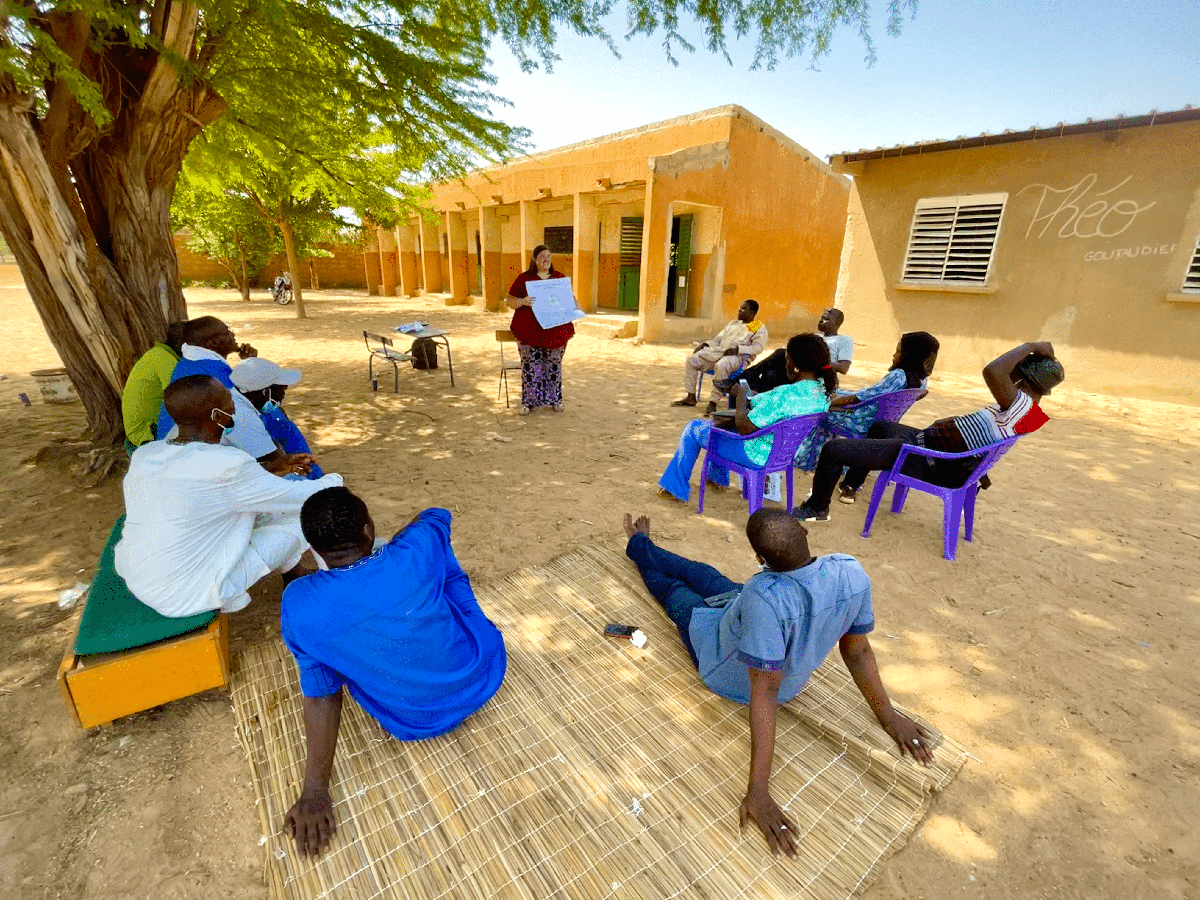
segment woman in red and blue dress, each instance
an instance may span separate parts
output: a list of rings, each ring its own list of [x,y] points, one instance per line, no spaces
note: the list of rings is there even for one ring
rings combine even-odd
[[[564,278],[565,274],[553,269],[549,247],[538,245],[534,250],[529,268],[514,280],[505,302],[515,310],[510,329],[516,338],[522,365],[522,402],[518,414],[527,415],[532,408],[548,407],[559,413],[563,410],[562,389],[562,361],[567,343],[574,335],[574,326],[570,323],[549,329],[543,329],[534,315],[526,285],[535,279]]]

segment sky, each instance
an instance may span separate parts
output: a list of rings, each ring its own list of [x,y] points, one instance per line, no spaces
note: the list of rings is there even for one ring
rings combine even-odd
[[[556,50],[562,58],[552,72],[522,73],[508,48],[494,44],[491,71],[499,79],[494,91],[514,104],[493,111],[503,121],[531,129],[533,149],[544,150],[721,105],[738,104],[822,158],[839,152],[1114,117],[1200,106],[1200,68],[1197,64],[1197,38],[1200,34],[1200,0],[1040,0],[920,0],[914,19],[905,17],[898,37],[886,33],[886,2],[873,3],[872,32],[877,59],[869,68],[860,36],[850,28],[837,31],[830,53],[814,64],[810,56],[781,60],[773,71],[751,71],[753,40],[729,43],[732,65],[705,50],[694,28],[695,53],[678,53],[679,67],[669,64],[660,37],[623,40],[623,10],[609,25],[622,57],[616,59],[600,41],[561,32]]]

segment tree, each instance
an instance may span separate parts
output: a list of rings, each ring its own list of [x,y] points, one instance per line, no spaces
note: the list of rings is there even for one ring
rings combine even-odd
[[[250,280],[263,266],[279,244],[270,225],[265,222],[249,196],[232,189],[210,191],[184,176],[177,189],[172,203],[171,220],[173,230],[186,229],[190,232],[186,246],[194,252],[217,261],[229,274],[245,301],[250,301]]]
[[[601,25],[612,4],[569,0],[337,0],[5,0],[0,15],[0,230],[16,257],[34,304],[82,399],[96,440],[116,442],[121,434],[119,398],[126,374],[137,356],[165,333],[165,323],[185,315],[170,227],[170,206],[181,164],[192,140],[224,115],[322,166],[334,177],[354,177],[320,152],[325,113],[335,97],[347,113],[367,120],[387,134],[386,148],[429,177],[449,177],[480,157],[499,157],[522,140],[522,133],[495,120],[486,51],[493,34],[506,41],[528,67],[551,59],[558,26],[613,43]],[[738,36],[756,32],[756,66],[806,50],[823,51],[836,25],[850,24],[865,34],[869,0],[827,0],[823,3],[782,6],[772,0],[736,0],[679,7],[676,0],[630,0],[629,34],[664,33],[667,48],[688,46],[677,30],[683,14],[701,22],[709,49],[723,51],[729,25]],[[890,0],[892,25],[914,0]],[[281,126],[305,122],[312,128],[284,130]]]

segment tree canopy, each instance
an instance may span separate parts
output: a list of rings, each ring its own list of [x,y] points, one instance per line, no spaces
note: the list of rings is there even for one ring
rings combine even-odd
[[[114,440],[120,436],[119,399],[125,376],[139,354],[164,334],[166,323],[185,315],[170,227],[170,204],[184,156],[193,140],[221,117],[299,157],[329,180],[365,189],[362,169],[343,153],[347,135],[373,134],[374,153],[391,154],[397,169],[423,179],[449,177],[481,159],[496,158],[521,147],[525,134],[500,122],[495,112],[504,104],[486,67],[491,40],[505,41],[526,67],[552,63],[557,29],[566,28],[617,46],[602,24],[615,9],[611,0],[187,0],[6,0],[0,8],[0,229],[12,250],[43,321],[79,392],[97,439]],[[817,4],[782,4],[774,0],[728,0],[722,3],[628,0],[627,36],[662,36],[667,54],[690,47],[679,30],[686,20],[699,23],[708,49],[721,54],[731,36],[755,41],[754,65],[773,66],[781,56],[825,52],[837,27],[855,28],[868,43],[869,0],[826,0]],[[889,28],[916,0],[888,0]]]

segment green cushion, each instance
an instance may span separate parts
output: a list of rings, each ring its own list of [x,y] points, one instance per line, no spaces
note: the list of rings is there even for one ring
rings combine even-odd
[[[88,595],[75,645],[75,653],[83,655],[115,652],[141,646],[183,634],[206,626],[218,615],[215,610],[183,618],[170,618],[161,615],[137,599],[129,590],[123,578],[116,572],[114,559],[115,547],[121,536],[125,519],[123,514],[118,519],[104,548]]]

